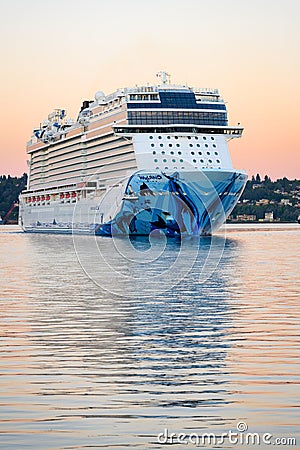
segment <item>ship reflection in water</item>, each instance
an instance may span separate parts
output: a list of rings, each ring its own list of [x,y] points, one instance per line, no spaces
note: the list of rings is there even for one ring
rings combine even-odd
[[[6,449],[123,448],[159,449],[157,435],[167,428],[170,433],[223,433],[235,428],[239,421],[247,422],[249,431],[277,436],[297,436],[296,392],[299,375],[296,359],[299,342],[299,314],[297,301],[299,230],[294,226],[272,225],[269,229],[252,227],[229,229],[224,246],[223,235],[216,236],[210,258],[213,266],[217,257],[221,254],[219,266],[207,280],[200,276],[204,261],[209,254],[211,238],[201,238],[197,244],[198,251],[195,258],[195,240],[187,241],[181,257],[183,279],[167,292],[156,288],[156,274],[160,271],[172,283],[180,241],[148,240],[141,237],[133,241],[130,255],[128,242],[101,238],[96,241],[101,253],[98,259],[92,252],[93,265],[88,265],[83,249],[91,250],[92,238],[81,236],[76,238],[75,247],[81,264],[76,257],[72,236],[46,235],[25,235],[13,227],[0,227],[2,297],[0,325],[1,335],[1,446]],[[136,279],[120,284],[119,273]],[[225,448],[243,448],[232,444]],[[110,263],[101,265],[101,258]],[[144,253],[144,263],[138,256]],[[122,261],[125,257],[128,262],[126,267]],[[174,448],[187,448],[182,446],[174,444]],[[97,278],[94,283],[88,276]]]

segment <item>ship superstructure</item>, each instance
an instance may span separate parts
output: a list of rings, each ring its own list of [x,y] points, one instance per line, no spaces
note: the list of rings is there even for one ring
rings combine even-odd
[[[217,89],[197,89],[182,85],[171,85],[165,72],[160,72],[161,84],[120,89],[108,96],[98,90],[93,101],[84,101],[76,121],[67,118],[65,110],[55,109],[36,130],[27,145],[27,152],[30,158],[27,190],[20,195],[20,224],[25,231],[69,232],[73,230],[109,235],[114,233],[147,234],[156,229],[160,229],[168,235],[210,233],[222,224],[235,205],[243,189],[247,178],[245,172],[233,170],[227,143],[229,139],[241,137],[243,129],[240,125],[233,127],[228,125],[226,106]]]

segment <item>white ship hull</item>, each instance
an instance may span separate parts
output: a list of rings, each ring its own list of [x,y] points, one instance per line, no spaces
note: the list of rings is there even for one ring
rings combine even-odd
[[[59,199],[48,204],[38,204],[34,206],[21,204],[20,224],[25,232],[76,233],[95,234],[105,236],[128,234],[133,235],[147,235],[155,231],[159,230],[168,236],[210,234],[218,229],[224,222],[236,204],[242,192],[247,178],[244,172],[207,170],[200,172],[177,172],[170,174],[152,171],[138,171],[116,184],[101,195],[88,199],[65,200]]]
[[[19,223],[25,232],[88,233],[109,236],[116,234],[128,234],[145,235],[159,230],[168,236],[210,234],[223,224],[238,200],[246,183],[246,174],[233,168],[227,144],[228,140],[241,137],[243,129],[240,125],[233,127],[228,125],[226,105],[217,90],[190,88],[186,86],[168,84],[166,74],[162,73],[162,84],[155,86],[139,86],[119,90],[107,97],[101,92],[96,92],[95,101],[84,101],[76,122],[66,119],[65,110],[57,109],[37,128],[27,145],[27,152],[30,158],[27,190],[21,193]]]

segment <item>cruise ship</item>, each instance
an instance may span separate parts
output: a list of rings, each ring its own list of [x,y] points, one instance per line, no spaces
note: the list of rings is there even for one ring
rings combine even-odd
[[[28,164],[28,182],[26,190],[21,193],[19,201],[19,224],[25,232],[83,233],[103,236],[122,235],[148,235],[153,232],[167,236],[208,235],[217,230],[224,222],[236,204],[244,188],[247,178],[246,172],[233,168],[227,143],[232,139],[242,137],[243,126],[228,126],[227,107],[217,89],[199,88],[172,84],[167,72],[159,72],[156,84],[119,89],[108,96],[100,91],[96,92],[94,100],[84,100],[76,120],[68,118],[64,109],[55,109],[46,120],[33,130],[33,135],[27,144]]]

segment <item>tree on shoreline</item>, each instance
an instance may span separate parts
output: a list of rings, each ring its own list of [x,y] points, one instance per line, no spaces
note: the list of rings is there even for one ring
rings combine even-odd
[[[12,204],[18,201],[19,193],[26,188],[27,180],[27,174],[25,173],[20,177],[12,177],[9,175],[4,175],[0,176],[0,216],[3,218],[9,210]],[[18,216],[18,208],[15,208],[11,215],[10,220],[16,221]]]
[[[248,180],[244,191],[239,202],[234,209],[231,215],[234,219],[238,215],[255,215],[257,219],[264,219],[265,213],[274,212],[274,218],[283,222],[297,222],[300,212],[300,208],[295,205],[300,205],[300,180],[290,180],[284,177],[273,182],[267,174],[264,178],[263,181],[258,173],[255,178],[253,175],[251,180]],[[287,200],[289,204],[282,204],[282,199]],[[267,200],[266,204],[257,204],[263,200]]]

